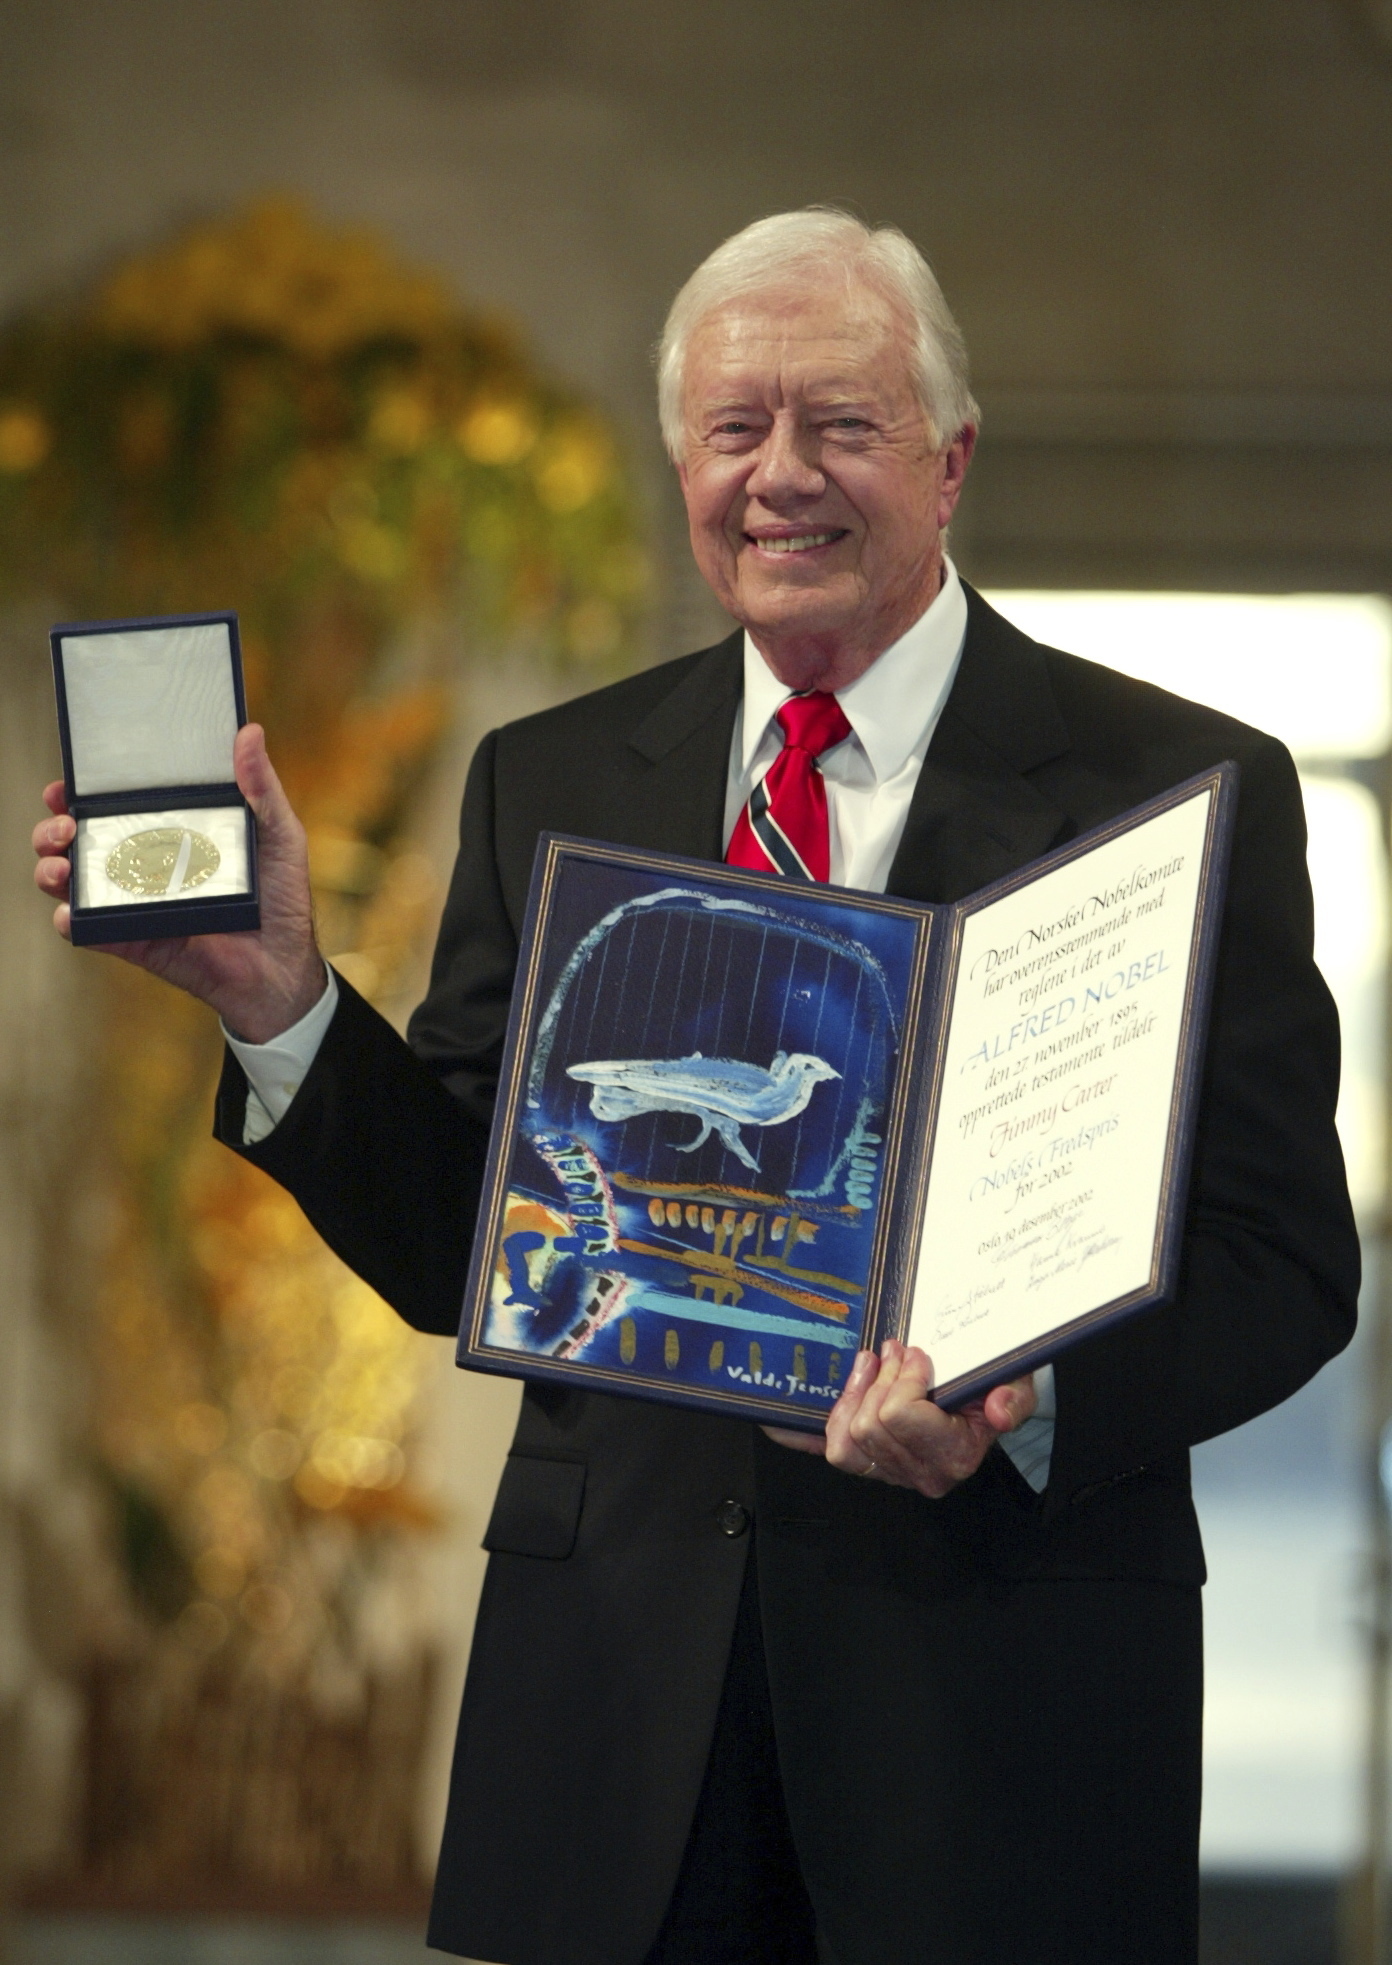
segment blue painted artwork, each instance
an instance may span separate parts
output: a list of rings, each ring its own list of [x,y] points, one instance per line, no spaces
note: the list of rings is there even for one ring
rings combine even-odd
[[[562,855],[542,938],[480,1340],[490,1349],[575,1365],[693,1395],[761,1393],[770,1403],[822,1416],[838,1394],[860,1339],[881,1200],[883,1152],[923,917],[826,887],[741,885],[713,868],[709,877],[627,864],[578,850]]]

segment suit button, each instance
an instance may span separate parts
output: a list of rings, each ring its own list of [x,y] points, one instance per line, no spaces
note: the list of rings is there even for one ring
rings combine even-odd
[[[750,1521],[749,1511],[737,1501],[730,1498],[721,1503],[715,1512],[716,1523],[720,1531],[728,1537],[737,1538],[747,1531]]]

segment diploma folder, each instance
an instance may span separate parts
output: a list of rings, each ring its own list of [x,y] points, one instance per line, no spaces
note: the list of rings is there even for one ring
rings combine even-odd
[[[548,833],[539,841],[458,1348],[458,1364],[819,1431],[858,1351],[896,1337],[929,1353],[936,1400],[950,1409],[1045,1363],[1098,1328],[1167,1299],[1179,1262],[1194,1118],[1229,852],[1238,767],[1225,762],[1083,835],[962,901],[937,907]]]
[[[70,893],[72,942],[87,945],[254,929],[260,925],[254,818],[234,780],[233,744],[246,715],[237,616],[227,613],[59,624],[50,636],[68,810],[77,821]]]

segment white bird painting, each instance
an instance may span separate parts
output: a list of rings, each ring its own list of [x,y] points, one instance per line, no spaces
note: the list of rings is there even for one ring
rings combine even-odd
[[[758,1164],[740,1137],[741,1125],[764,1127],[784,1123],[806,1109],[816,1084],[841,1076],[830,1064],[813,1054],[777,1052],[768,1068],[733,1059],[707,1058],[698,1052],[684,1058],[585,1062],[568,1067],[569,1077],[592,1084],[591,1109],[598,1120],[617,1123],[655,1111],[692,1115],[701,1123],[698,1136],[675,1150],[693,1152],[715,1131],[726,1148],[751,1170],[758,1172]]]

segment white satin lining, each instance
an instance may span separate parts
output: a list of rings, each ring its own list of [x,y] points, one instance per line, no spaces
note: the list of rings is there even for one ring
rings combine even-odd
[[[233,660],[227,623],[214,622],[63,636],[64,681],[75,789],[80,794],[230,783],[237,722]]]

